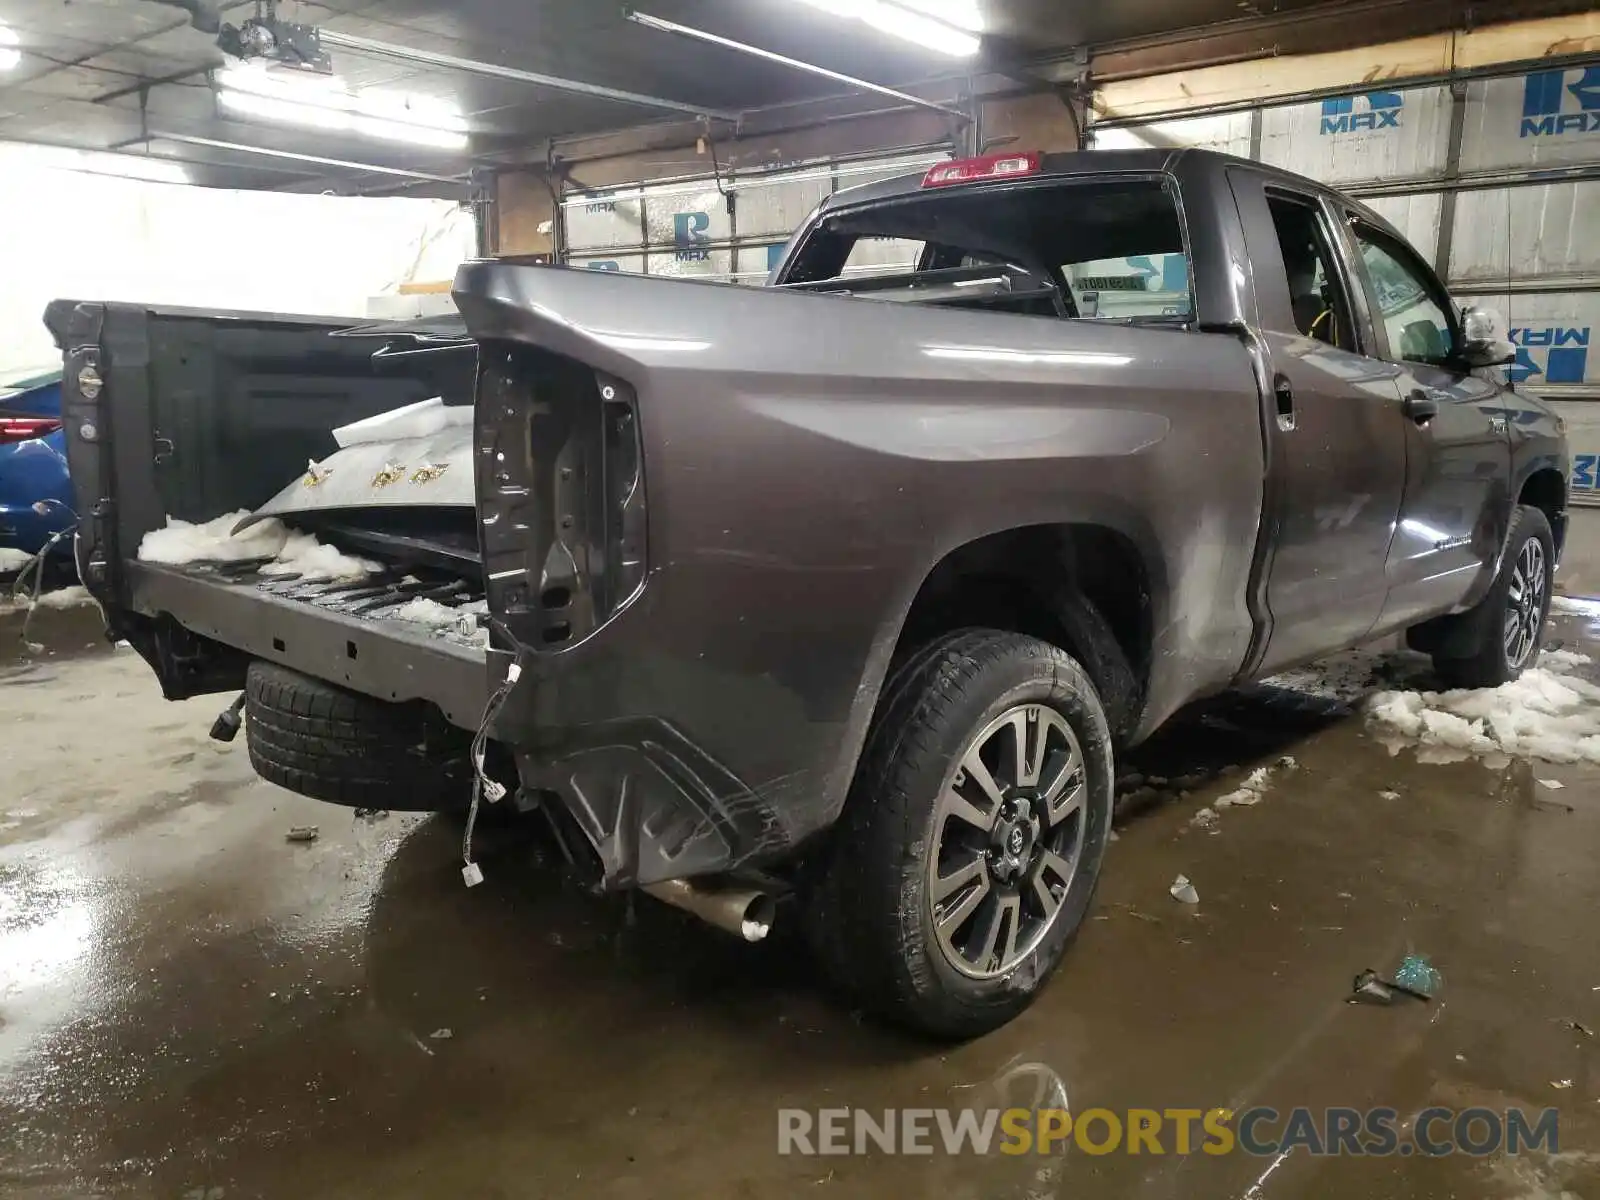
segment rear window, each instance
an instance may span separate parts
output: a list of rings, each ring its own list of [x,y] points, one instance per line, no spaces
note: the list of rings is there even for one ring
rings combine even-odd
[[[782,284],[854,293],[880,299],[998,308],[1075,319],[1185,321],[1192,313],[1189,261],[1174,191],[1167,181],[1078,178],[927,191],[831,213],[808,234]]]

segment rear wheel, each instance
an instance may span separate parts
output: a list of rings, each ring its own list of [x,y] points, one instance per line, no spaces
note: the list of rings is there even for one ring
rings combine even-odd
[[[1446,686],[1462,688],[1494,687],[1514,680],[1537,660],[1551,601],[1555,557],[1553,538],[1547,517],[1540,509],[1522,504],[1515,509],[1501,570],[1480,604],[1459,618],[1473,630],[1464,656],[1434,655],[1435,669]]]
[[[1027,1007],[1057,965],[1085,916],[1099,873],[1110,828],[1113,776],[1109,729],[1096,689],[1076,662],[1054,646],[1018,634],[971,629],[942,639],[908,661],[889,684],[829,855],[813,884],[807,908],[812,939],[833,979],[880,1016],[940,1036],[971,1036],[997,1028]]]

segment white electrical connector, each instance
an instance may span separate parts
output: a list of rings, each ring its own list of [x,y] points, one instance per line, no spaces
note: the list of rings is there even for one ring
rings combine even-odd
[[[496,713],[522,674],[520,661],[513,661],[504,682],[487,703],[481,724],[472,742],[470,755],[474,773],[474,786],[463,838],[463,861],[462,876],[467,888],[478,886],[484,878],[481,868],[472,858],[472,840],[480,800],[485,799],[493,805],[507,797],[507,787],[488,775],[485,762],[489,732]]]

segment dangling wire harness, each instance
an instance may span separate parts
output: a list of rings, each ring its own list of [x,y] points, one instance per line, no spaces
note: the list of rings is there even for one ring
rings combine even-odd
[[[45,569],[50,553],[59,542],[76,531],[79,523],[75,520],[71,524],[56,532],[39,552],[23,566],[13,586],[13,597],[24,595],[29,571],[34,570],[34,579],[31,595],[27,597],[28,609],[25,615],[20,636],[26,644],[29,627],[40,597]],[[42,502],[33,505],[35,511],[44,512],[46,503],[60,503],[55,501]]]
[[[463,878],[466,886],[472,887],[482,882],[484,877],[481,868],[473,859],[472,841],[480,803],[485,800],[491,804],[500,802],[507,794],[507,788],[488,774],[485,763],[491,728],[500,710],[523,673],[522,661],[523,647],[518,642],[518,655],[509,668],[504,680],[487,701],[480,724],[471,743],[470,754],[474,774],[472,795],[463,837]],[[509,634],[499,622],[490,622],[497,627]]]

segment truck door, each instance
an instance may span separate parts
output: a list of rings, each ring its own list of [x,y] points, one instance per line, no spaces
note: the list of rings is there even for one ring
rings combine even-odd
[[[1261,342],[1271,394],[1266,422],[1268,468],[1264,512],[1268,525],[1261,600],[1268,631],[1251,673],[1259,674],[1360,642],[1378,621],[1388,590],[1385,564],[1406,478],[1398,367],[1376,354],[1350,300],[1357,286],[1338,247],[1337,213],[1321,195],[1259,172],[1240,170],[1229,173],[1244,225],[1257,299]]]
[[[1477,599],[1492,577],[1510,516],[1510,436],[1500,385],[1460,364],[1454,354],[1462,336],[1455,306],[1436,276],[1404,242],[1353,213],[1346,222],[1382,356],[1399,367],[1407,477],[1400,514],[1387,562],[1390,590],[1378,631],[1396,629]]]

